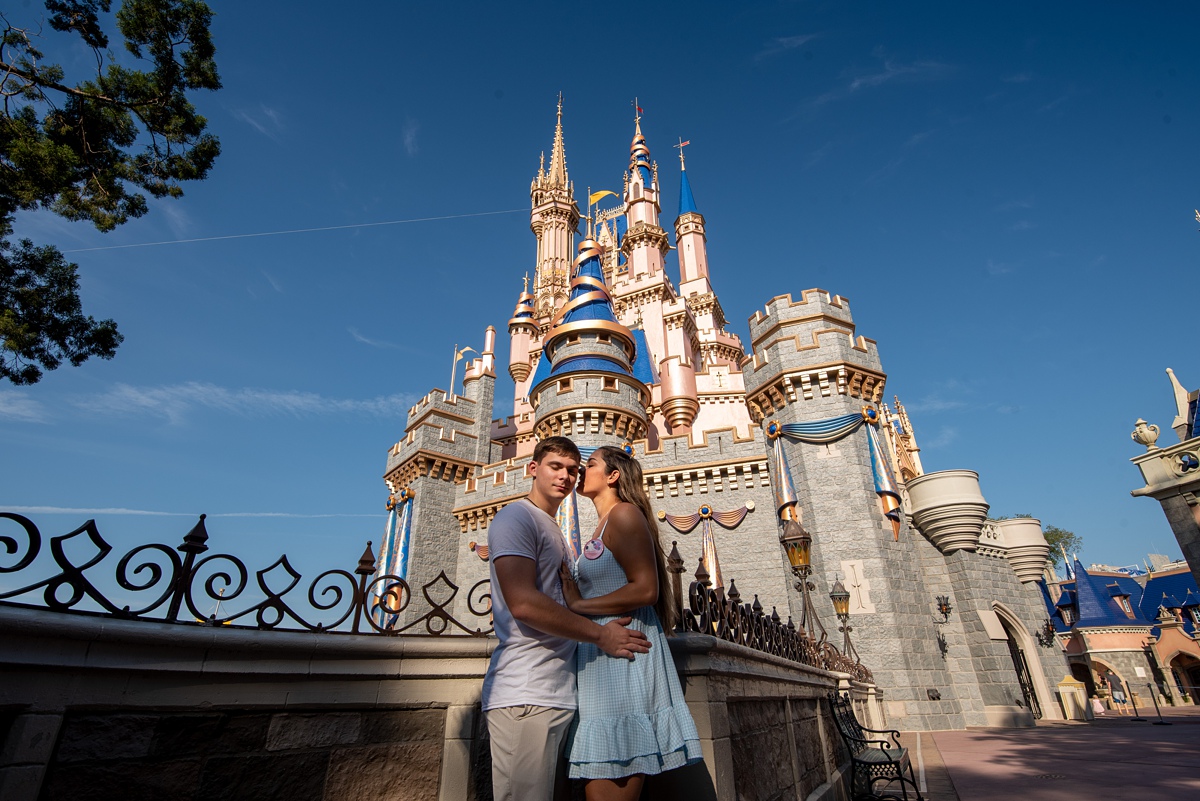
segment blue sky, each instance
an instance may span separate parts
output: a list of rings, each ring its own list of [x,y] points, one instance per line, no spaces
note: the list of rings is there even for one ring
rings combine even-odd
[[[408,406],[432,387],[447,387],[453,344],[480,347],[486,324],[503,330],[535,252],[527,216],[529,183],[552,137],[556,96],[562,90],[568,166],[577,189],[619,189],[632,131],[631,98],[645,108],[643,127],[661,172],[668,223],[677,205],[678,172],[672,142],[689,138],[689,178],[708,226],[712,279],[733,329],[746,338],[746,319],[774,295],[818,287],[849,297],[859,333],[878,341],[889,388],[911,411],[926,469],[975,468],[995,515],[1027,512],[1084,536],[1084,561],[1132,564],[1149,551],[1179,554],[1158,504],[1128,495],[1139,484],[1130,432],[1138,416],[1167,429],[1174,411],[1164,368],[1171,366],[1190,389],[1200,385],[1195,346],[1200,69],[1200,11],[1177,4],[749,3],[517,8],[494,4],[341,3],[213,2],[222,91],[195,97],[224,149],[209,179],[109,235],[41,213],[21,217],[17,234],[56,244],[79,263],[86,312],[116,319],[127,339],[114,360],[58,369],[33,388],[0,387],[0,507],[28,509],[46,534],[64,533],[90,516],[119,548],[151,539],[174,543],[206,511],[213,544],[263,566],[282,551],[310,569],[354,565],[366,539],[378,542],[384,523],[386,451],[401,436]],[[57,51],[70,77],[87,67],[87,52]],[[332,230],[254,237],[240,235],[316,228]],[[454,219],[338,228],[435,217]]]

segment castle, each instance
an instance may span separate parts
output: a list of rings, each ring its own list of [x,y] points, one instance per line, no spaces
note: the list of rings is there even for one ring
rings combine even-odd
[[[807,610],[813,634],[841,644],[828,595],[838,581],[849,593],[853,644],[882,691],[891,725],[910,730],[951,729],[977,725],[1031,725],[1035,717],[1063,717],[1052,689],[1067,671],[1058,641],[1042,642],[1046,613],[1039,581],[1049,551],[1036,520],[989,521],[977,474],[964,470],[924,473],[910,420],[901,404],[883,403],[886,380],[875,341],[857,333],[847,298],[816,289],[773,297],[750,318],[749,348],[731,331],[710,279],[707,222],[696,201],[680,147],[679,199],[673,234],[664,225],[660,174],[638,116],[617,205],[602,209],[594,204],[616,193],[596,192],[581,211],[568,173],[560,99],[549,164],[543,159],[530,188],[535,265],[508,323],[512,414],[496,420],[496,329],[488,326],[481,353],[465,369],[462,394],[434,389],[410,410],[403,437],[390,449],[384,474],[395,522],[382,549],[381,570],[403,575],[415,589],[443,573],[461,588],[486,578],[488,522],[502,506],[527,495],[526,464],[539,437],[567,435],[586,453],[602,444],[624,445],[640,460],[665,542],[673,541],[686,566],[719,587],[736,581],[741,595],[800,623]],[[796,522],[812,537],[809,610],[779,540],[782,524]],[[596,523],[590,505],[568,500],[558,514],[565,538],[576,549]]]

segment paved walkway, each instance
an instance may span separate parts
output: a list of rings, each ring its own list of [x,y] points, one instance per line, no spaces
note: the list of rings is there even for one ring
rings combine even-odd
[[[1147,722],[1112,716],[1097,719],[1096,723],[1046,723],[1032,729],[979,729],[905,734],[902,741],[912,750],[914,770],[924,767],[925,788],[928,801],[1074,801],[1078,799],[1101,799],[1108,801],[1200,798],[1200,706],[1164,709],[1163,718],[1173,725],[1153,725],[1156,715],[1141,711]]]

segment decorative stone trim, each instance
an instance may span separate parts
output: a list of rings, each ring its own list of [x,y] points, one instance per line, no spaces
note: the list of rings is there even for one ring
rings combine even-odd
[[[770,486],[770,482],[766,458],[749,462],[742,461],[702,466],[690,466],[685,470],[674,470],[646,471],[645,482],[647,492],[656,498],[703,495],[713,492],[747,490],[757,487],[765,488]]]
[[[508,504],[526,497],[526,492],[498,499],[494,499],[478,504],[453,510],[453,514],[459,523],[461,532],[474,531],[481,529],[487,529],[496,513]]]
[[[448,456],[427,451],[419,451],[384,475],[384,480],[396,486],[406,486],[419,477],[429,477],[453,483],[464,481],[473,475],[476,465],[458,460]]]
[[[754,422],[758,423],[781,410],[789,404],[804,400],[811,400],[818,396],[846,395],[878,404],[882,397],[887,375],[856,365],[843,362],[785,373],[747,397],[747,404]]]

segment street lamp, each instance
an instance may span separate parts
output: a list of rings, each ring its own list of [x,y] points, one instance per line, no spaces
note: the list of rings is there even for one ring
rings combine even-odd
[[[827,636],[825,630],[810,603],[809,592],[817,587],[807,580],[811,572],[811,551],[812,537],[796,519],[787,519],[779,538],[796,579],[796,587],[802,594],[802,604],[801,627],[812,636],[817,628],[821,634],[819,642],[824,642]]]
[[[829,595],[834,607],[835,614],[840,623],[839,632],[843,633],[844,637],[843,653],[848,657],[853,655],[856,663],[860,661],[857,653],[852,644],[850,635],[853,629],[849,624],[849,608],[850,594],[838,578],[833,586]]]

